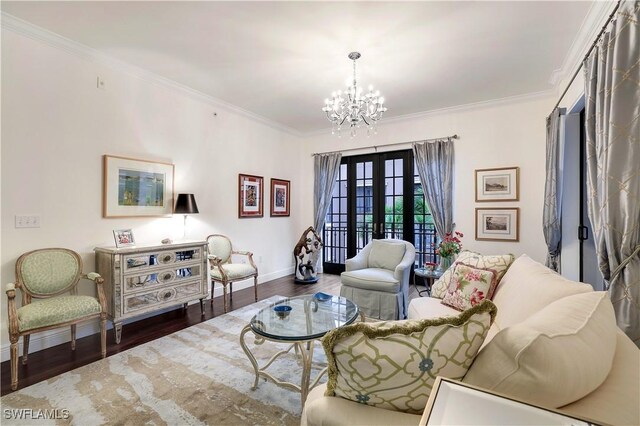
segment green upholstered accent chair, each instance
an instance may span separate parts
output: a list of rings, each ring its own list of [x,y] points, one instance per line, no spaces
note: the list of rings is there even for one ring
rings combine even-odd
[[[38,332],[66,326],[71,326],[71,348],[75,351],[76,331],[77,323],[100,318],[101,338],[101,352],[103,359],[106,355],[106,327],[107,309],[102,277],[96,273],[82,274],[82,260],[76,252],[61,248],[48,248],[28,252],[19,257],[16,264],[16,282],[7,285],[11,367],[11,389],[16,390],[18,383],[18,338],[23,335],[23,364],[27,364],[30,334]],[[93,281],[97,288],[97,297],[77,295],[77,285],[81,278]],[[22,306],[17,308],[15,299],[16,295],[16,288],[22,291]],[[33,299],[40,299],[33,303]]]
[[[216,282],[222,283],[223,289],[224,312],[228,312],[227,293],[227,286],[229,286],[229,299],[232,300],[233,282],[254,278],[254,287],[255,301],[258,301],[257,289],[258,273],[258,269],[253,260],[253,253],[246,251],[234,251],[230,239],[224,235],[218,234],[214,234],[207,237],[209,252],[208,256],[210,268],[210,272],[212,284],[211,289],[211,304],[213,304],[214,288]],[[246,256],[249,263],[232,263],[232,254]]]

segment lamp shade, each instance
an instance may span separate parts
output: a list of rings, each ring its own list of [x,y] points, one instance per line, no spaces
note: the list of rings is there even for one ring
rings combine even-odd
[[[181,214],[195,214],[199,213],[197,205],[195,199],[194,194],[178,194],[178,195],[174,211],[174,213]]]

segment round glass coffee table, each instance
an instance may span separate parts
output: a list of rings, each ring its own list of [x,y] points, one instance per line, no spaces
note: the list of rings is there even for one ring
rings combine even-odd
[[[343,297],[328,295],[320,292],[313,295],[307,295],[283,299],[259,311],[243,329],[240,335],[240,344],[253,366],[255,373],[255,380],[252,390],[256,390],[261,376],[272,381],[278,385],[301,393],[301,401],[303,406],[309,392],[326,372],[325,367],[310,384],[310,374],[315,340],[322,338],[328,331],[354,322],[360,314],[364,322],[364,317],[354,303]],[[289,382],[282,381],[265,371],[278,357],[290,352],[293,347],[302,360],[302,372],[300,385]],[[264,366],[260,367],[245,341],[245,335],[251,331],[255,336],[255,343],[259,345],[267,341],[282,343],[292,342],[290,347],[275,354]]]

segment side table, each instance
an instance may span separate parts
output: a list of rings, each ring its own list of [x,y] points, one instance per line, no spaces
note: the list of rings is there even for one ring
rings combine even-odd
[[[499,425],[564,425],[589,426],[601,424],[590,419],[580,418],[557,410],[540,407],[518,399],[447,378],[437,377],[434,384],[420,422],[419,426],[442,425],[480,425],[484,424]],[[462,411],[460,407],[467,408]]]
[[[413,284],[420,297],[425,293],[427,293],[429,297],[431,294],[431,288],[434,282],[438,279],[443,275],[442,271],[433,270],[429,270],[425,268],[415,268],[414,273]],[[416,277],[420,277],[424,280],[425,286],[425,290],[419,290],[416,281]]]

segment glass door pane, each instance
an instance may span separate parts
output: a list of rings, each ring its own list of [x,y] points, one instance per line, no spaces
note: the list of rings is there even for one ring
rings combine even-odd
[[[404,166],[402,157],[393,159],[386,159],[384,162],[384,208],[383,233],[382,238],[400,239],[404,239],[404,234],[403,230],[404,224]]]
[[[373,229],[376,218],[374,218],[374,184],[373,175],[374,161],[362,161],[355,163],[356,174],[355,185],[356,190],[355,197],[355,230],[356,236],[355,251],[357,253],[374,238]]]

